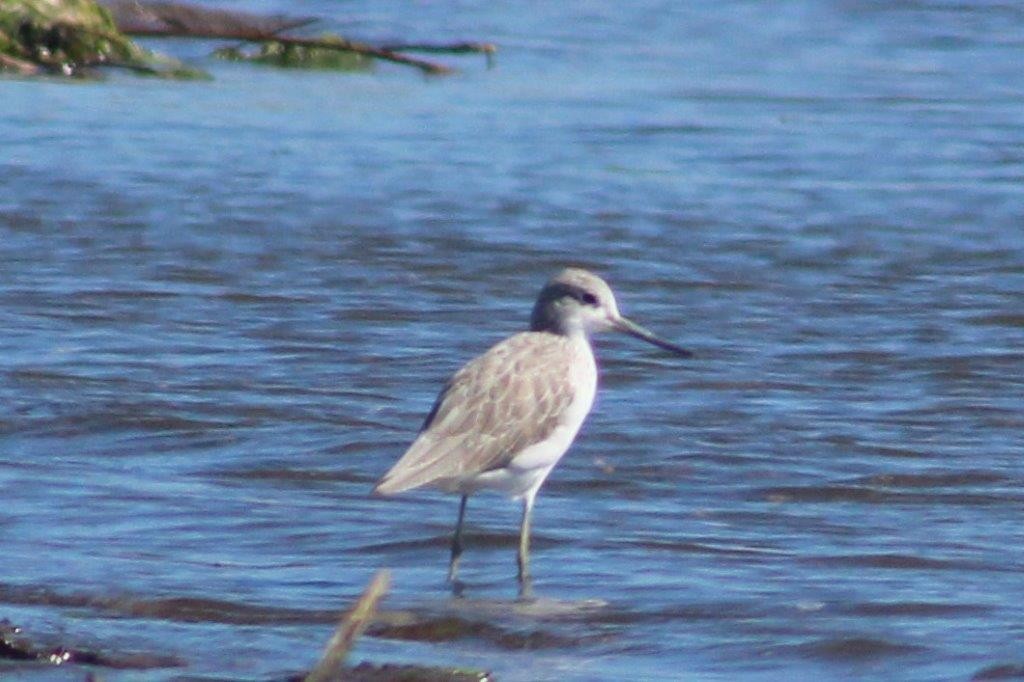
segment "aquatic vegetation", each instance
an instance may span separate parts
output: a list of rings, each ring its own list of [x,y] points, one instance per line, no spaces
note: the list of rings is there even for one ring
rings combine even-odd
[[[252,48],[233,46],[214,51],[215,58],[289,68],[367,71],[379,60],[412,67],[431,75],[453,73],[453,67],[407,54],[412,53],[484,54],[490,67],[496,48],[490,43],[419,44],[373,45],[334,35],[308,37],[290,32],[312,23],[316,19],[258,15],[160,0],[5,0],[0,6],[0,71],[22,75],[97,76],[99,67],[118,67],[142,74],[173,78],[210,78],[206,73],[140,47],[128,36],[177,37],[232,40],[252,44]]]
[[[214,54],[218,58],[230,61],[244,61],[258,64],[288,68],[320,69],[344,71],[368,71],[373,69],[375,62],[373,58],[361,53],[334,48],[299,45],[274,40],[270,40],[250,49],[246,49],[236,46],[230,46],[218,49]],[[329,41],[330,37],[323,40]]]
[[[92,0],[6,0],[0,7],[0,70],[25,75],[96,76],[98,67],[117,67],[148,75],[175,78],[203,78],[207,75],[168,57],[158,55],[137,45],[119,30],[109,12]]]

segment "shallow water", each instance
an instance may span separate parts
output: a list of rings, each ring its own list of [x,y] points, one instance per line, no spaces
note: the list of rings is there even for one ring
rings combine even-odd
[[[537,4],[514,11],[493,3],[314,3],[301,7],[362,38],[491,39],[502,47],[495,70],[467,58],[458,77],[431,80],[388,66],[360,76],[276,71],[213,63],[214,83],[167,83],[117,75],[101,85],[0,81],[0,500],[0,613],[40,641],[158,658],[150,670],[101,670],[104,679],[274,679],[312,667],[336,620],[379,567],[394,570],[387,613],[450,623],[447,642],[377,631],[359,641],[355,660],[476,665],[504,679],[992,679],[1023,670],[1024,312],[1024,16],[1014,4],[783,2],[684,7],[672,2]],[[535,606],[514,605],[517,505],[484,495],[469,502],[464,600],[452,600],[443,582],[456,499],[424,493],[377,501],[367,491],[409,443],[445,377],[469,357],[523,326],[540,284],[566,262],[593,267],[610,280],[626,313],[698,354],[685,363],[627,339],[599,339],[603,387],[583,434],[540,494],[534,523]],[[80,679],[83,671],[3,664],[0,674],[31,679]],[[245,9],[295,11],[289,3],[249,2]],[[206,46],[171,44],[163,49],[202,56]]]

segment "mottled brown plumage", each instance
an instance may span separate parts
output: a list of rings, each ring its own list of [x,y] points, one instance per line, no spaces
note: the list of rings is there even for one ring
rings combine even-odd
[[[390,494],[425,485],[432,485],[452,492],[473,491],[472,478],[482,473],[508,466],[517,453],[550,437],[574,399],[576,388],[570,377],[574,356],[578,352],[569,338],[546,332],[523,332],[503,341],[467,364],[450,379],[435,403],[419,435],[407,451],[375,488],[377,493]]]

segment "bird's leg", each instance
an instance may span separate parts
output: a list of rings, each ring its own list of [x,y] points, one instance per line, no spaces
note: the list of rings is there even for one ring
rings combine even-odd
[[[521,597],[528,597],[531,591],[531,581],[529,573],[529,540],[533,500],[533,495],[524,496],[518,555],[518,579]]]
[[[451,545],[451,553],[448,577],[448,582],[455,583],[457,574],[458,565],[463,549],[461,539],[461,533],[468,497],[468,495],[462,495],[460,503],[458,517]]]

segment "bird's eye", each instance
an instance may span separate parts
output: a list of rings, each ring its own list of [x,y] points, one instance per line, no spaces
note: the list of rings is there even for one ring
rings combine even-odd
[[[581,299],[584,304],[592,306],[598,306],[598,301],[597,297],[593,294],[588,292],[582,293]]]

